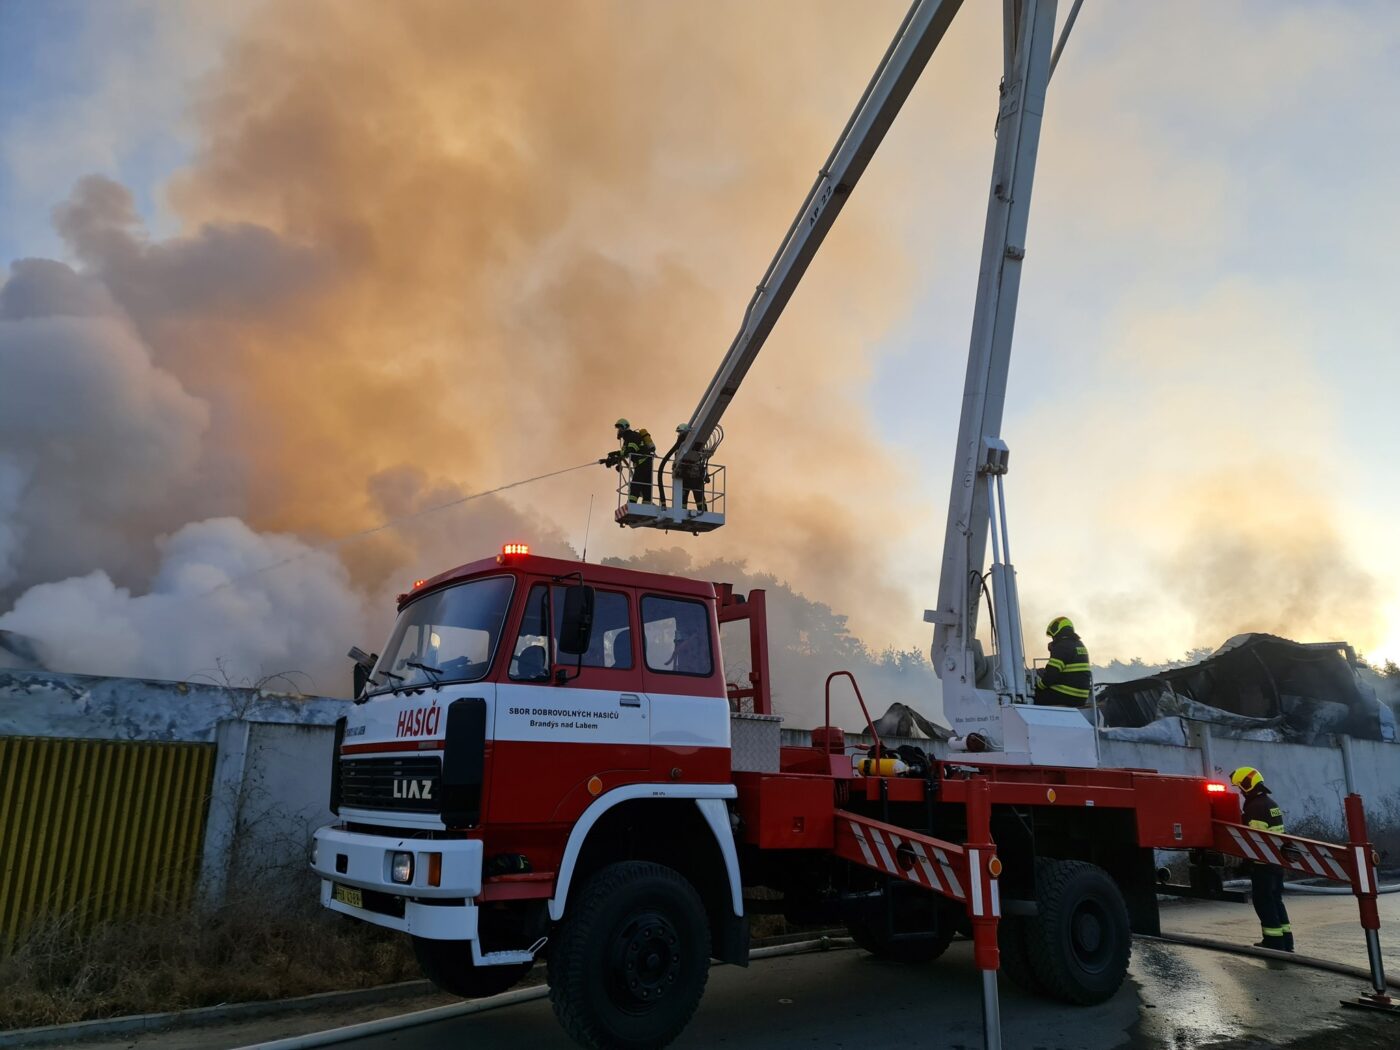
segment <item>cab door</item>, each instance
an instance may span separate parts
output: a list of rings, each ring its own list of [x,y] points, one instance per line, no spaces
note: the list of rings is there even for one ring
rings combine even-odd
[[[660,781],[723,782],[730,780],[730,711],[718,648],[719,634],[713,599],[639,590],[638,607],[641,625],[643,675],[651,705],[652,774]]]
[[[499,687],[496,704],[492,814],[527,822],[569,818],[559,811],[578,810],[592,798],[587,782],[597,776],[602,790],[646,778],[648,769],[650,702],[645,692],[635,632],[635,596],[629,588],[600,586],[595,589],[594,624],[590,649],[579,658],[556,652],[565,586],[546,580],[531,580],[506,670]]]

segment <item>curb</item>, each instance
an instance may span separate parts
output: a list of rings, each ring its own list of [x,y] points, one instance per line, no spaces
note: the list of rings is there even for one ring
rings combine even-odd
[[[416,980],[355,990],[326,992],[287,999],[225,1004],[174,1011],[98,1019],[65,1024],[0,1031],[0,1048],[39,1046],[61,1044],[107,1036],[156,1031],[177,1027],[201,1027],[283,1013],[299,1012],[318,1008],[367,1004],[431,993],[435,988],[428,980]]]

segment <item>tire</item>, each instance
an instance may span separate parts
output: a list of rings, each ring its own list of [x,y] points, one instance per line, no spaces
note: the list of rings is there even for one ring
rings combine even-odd
[[[1040,860],[1036,863],[1038,914],[1025,925],[1027,956],[1033,976],[1048,996],[1073,1004],[1090,1005],[1105,1001],[1117,992],[1125,977],[1131,949],[1131,933],[1126,906],[1117,885],[1103,869],[1082,861]]]
[[[576,1043],[590,1050],[648,1050],[665,1046],[679,1035],[695,1012],[707,982],[711,948],[708,921],[701,899],[692,885],[675,870],[650,862],[628,861],[606,866],[590,877],[569,905],[569,913],[552,946],[549,968],[550,998],[559,1023]]]
[[[857,946],[879,959],[904,964],[917,965],[931,962],[944,955],[955,933],[953,924],[935,910],[936,930],[931,936],[908,940],[892,940],[884,927],[883,917],[861,915],[848,918],[847,927]],[[920,918],[919,911],[929,906],[927,902],[919,901],[918,906],[901,909],[905,914],[896,914],[896,924],[915,926]]]
[[[1043,994],[1045,990],[1036,977],[1030,961],[1027,939],[1028,919],[1020,916],[1001,917],[998,926],[998,942],[1001,973],[1024,991],[1034,994]]]
[[[412,937],[414,954],[425,977],[441,990],[465,999],[481,998],[501,993],[516,985],[532,967],[533,963],[478,967],[472,964],[471,941],[444,941]]]

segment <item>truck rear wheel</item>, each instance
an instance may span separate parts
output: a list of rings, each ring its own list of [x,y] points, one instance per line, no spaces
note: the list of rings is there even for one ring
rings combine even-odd
[[[1100,1003],[1114,995],[1125,978],[1131,947],[1131,933],[1125,901],[1113,879],[1101,868],[1083,861],[1039,860],[1036,865],[1038,914],[1025,925],[1027,955],[1033,976],[1048,995],[1063,1001],[1085,1005]]]
[[[1001,973],[1025,991],[1035,994],[1041,994],[1045,991],[1035,976],[1030,960],[1027,939],[1028,919],[1020,916],[1002,917],[998,924],[998,942]]]
[[[516,985],[531,968],[533,963],[478,967],[472,963],[471,941],[446,941],[412,937],[414,954],[426,978],[443,991],[467,999],[481,998],[501,993]]]
[[[678,1036],[695,1012],[706,985],[710,959],[710,932],[703,904],[694,887],[675,870],[650,862],[629,861],[612,864],[596,872],[569,903],[569,913],[551,949],[549,972],[552,1005],[563,1028],[579,1045],[592,1049],[648,1050],[665,1046]]]

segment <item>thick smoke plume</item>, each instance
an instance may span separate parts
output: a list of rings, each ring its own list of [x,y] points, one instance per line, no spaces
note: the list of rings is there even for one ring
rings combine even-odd
[[[1321,500],[1308,497],[1296,483],[1255,477],[1242,492],[1235,479],[1217,478],[1203,483],[1186,503],[1194,516],[1180,546],[1161,562],[1159,575],[1164,592],[1192,613],[1194,637],[1225,639],[1237,633],[1259,631],[1307,640],[1346,640],[1350,636],[1363,645],[1370,640],[1363,632],[1374,617],[1379,591],[1374,578],[1348,552]],[[1246,505],[1246,498],[1259,501],[1253,506]]]
[[[348,543],[331,541],[444,501],[602,455],[618,415],[649,427],[663,444],[708,380],[770,253],[897,22],[858,5],[596,3],[553,7],[430,0],[367,4],[296,0],[250,13],[197,93],[192,159],[161,189],[178,233],[153,237],[124,186],[101,174],[82,179],[53,210],[67,261],[20,260],[0,291],[0,593],[0,629],[31,635],[53,667],[189,676],[225,658],[239,678],[302,670],[313,689],[344,691],[343,649],[378,644],[402,586],[519,538],[556,554],[580,550],[592,496],[591,555],[644,556],[675,541],[608,529],[614,477],[598,467],[506,498],[489,497]],[[1084,387],[1008,420],[1016,460],[1017,542],[1029,638],[1061,612],[1082,620],[1091,654],[1165,656],[1251,628],[1377,643],[1368,573],[1343,555],[1318,507],[1338,479],[1307,462],[1279,407],[1327,418],[1315,347],[1271,297],[1224,285],[1189,303],[1125,299],[1117,317],[1099,318],[1096,298],[1061,289],[1105,327],[1081,325],[1048,350],[1029,279],[1013,374],[1046,355]],[[905,321],[918,261],[944,286],[970,277],[972,250],[945,261],[921,217],[980,200],[992,147],[988,110],[961,105],[973,90],[994,102],[998,8],[968,8],[929,70],[920,98],[956,84],[959,113],[914,155],[898,156],[905,115],[852,199],[726,420],[731,520],[696,544],[691,564],[765,573],[816,600],[774,633],[782,652],[822,651],[821,672],[850,659],[875,676],[904,659],[849,649],[861,637],[922,649],[931,581],[900,576],[934,566],[944,487],[908,449],[887,443],[869,405],[874,345]],[[1142,142],[1139,110],[1103,108],[1132,77],[1112,67],[1085,82],[1060,73],[1051,123],[1097,100],[1107,124],[1075,116],[1046,131],[1044,195],[1033,220],[1038,251],[1058,229],[1065,252],[1092,234],[1094,258],[1143,260],[1178,246],[1193,268],[1203,249],[1189,221],[1212,195]],[[808,711],[820,682],[787,667],[786,702]],[[890,687],[916,707],[929,677],[917,660]],[[1080,404],[1078,394],[1109,375],[1125,395]],[[1068,198],[1055,170],[1098,182]],[[963,332],[951,346],[919,346],[918,355],[962,354]],[[198,581],[221,579],[214,598],[195,598]],[[272,574],[250,573],[260,555],[282,562]]]
[[[594,537],[611,512],[613,476],[600,469],[530,493],[530,514],[495,498],[297,560],[284,571],[240,577],[257,564],[458,495],[603,454],[616,416],[629,415],[659,436],[685,417],[738,322],[739,306],[884,42],[884,21],[844,16],[842,60],[833,68],[828,50],[793,46],[794,10],[607,4],[539,12],[513,6],[435,2],[351,6],[310,0],[251,15],[200,94],[198,149],[167,190],[184,230],[161,240],[145,232],[128,189],[101,175],[83,179],[53,215],[76,268],[43,259],[16,264],[0,299],[0,339],[8,377],[0,392],[0,598],[14,604],[0,628],[32,636],[53,667],[180,677],[225,658],[244,676],[302,670],[316,689],[342,688],[329,670],[350,642],[374,643],[405,580],[486,554],[503,539],[528,538],[542,551],[577,546],[589,495],[599,496]],[[864,627],[886,625],[910,600],[860,533],[862,497],[900,500],[895,468],[856,393],[867,366],[861,350],[905,299],[888,266],[900,254],[894,233],[862,221],[855,204],[800,295],[839,301],[839,310],[791,313],[729,421],[735,439],[724,455],[746,508],[709,550],[742,557],[818,592]],[[226,581],[213,598],[196,597],[209,581]]]

